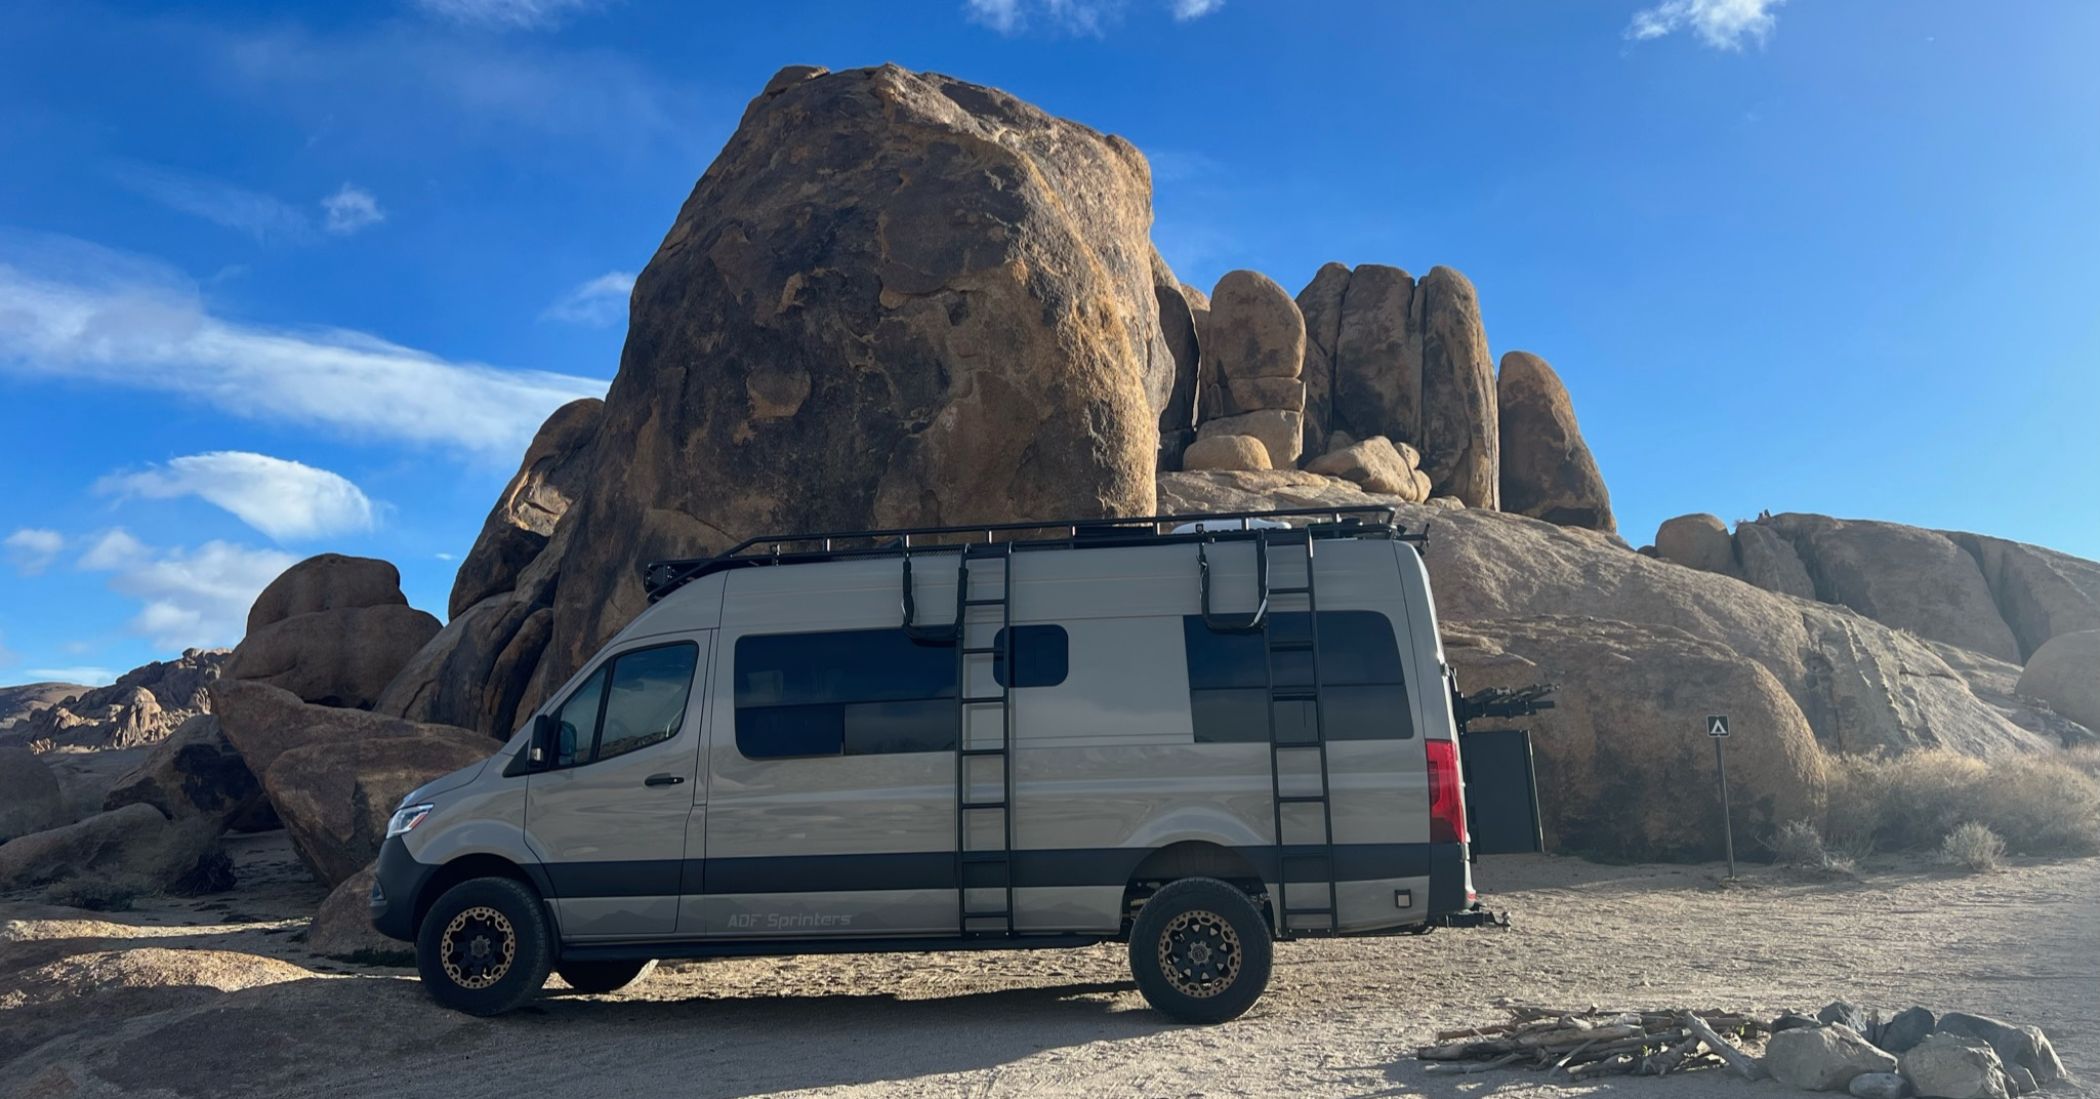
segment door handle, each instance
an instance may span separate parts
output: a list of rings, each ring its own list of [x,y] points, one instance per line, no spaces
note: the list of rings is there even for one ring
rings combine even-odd
[[[659,773],[648,777],[645,781],[645,785],[650,787],[667,786],[682,784],[685,780],[683,776],[667,773]]]

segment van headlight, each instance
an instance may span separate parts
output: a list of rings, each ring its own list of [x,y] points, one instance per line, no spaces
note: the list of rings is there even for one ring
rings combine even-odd
[[[434,805],[427,803],[402,807],[394,812],[388,823],[386,834],[387,839],[409,832],[422,822],[433,810]]]

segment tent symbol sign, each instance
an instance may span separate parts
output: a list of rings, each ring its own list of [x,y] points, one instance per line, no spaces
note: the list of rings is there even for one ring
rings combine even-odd
[[[1715,738],[1724,738],[1730,736],[1729,718],[1724,715],[1712,715],[1707,718],[1707,731],[1709,736]]]

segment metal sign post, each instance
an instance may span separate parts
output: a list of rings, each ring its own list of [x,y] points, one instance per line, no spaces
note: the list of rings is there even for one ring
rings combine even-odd
[[[1707,717],[1706,730],[1715,747],[1718,777],[1723,811],[1724,839],[1728,869],[1728,880],[1735,880],[1736,874],[1732,836],[1732,822],[1726,773],[1724,744],[1730,733],[1729,720],[1726,715],[1711,715]]]

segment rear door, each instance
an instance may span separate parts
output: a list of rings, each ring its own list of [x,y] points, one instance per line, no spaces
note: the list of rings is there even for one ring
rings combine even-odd
[[[702,707],[689,702],[704,698],[712,630],[680,638],[643,640],[605,657],[553,711],[559,724],[559,747],[553,768],[529,776],[525,828],[552,881],[562,934],[565,940],[666,937],[676,932],[689,821],[694,812]]]

